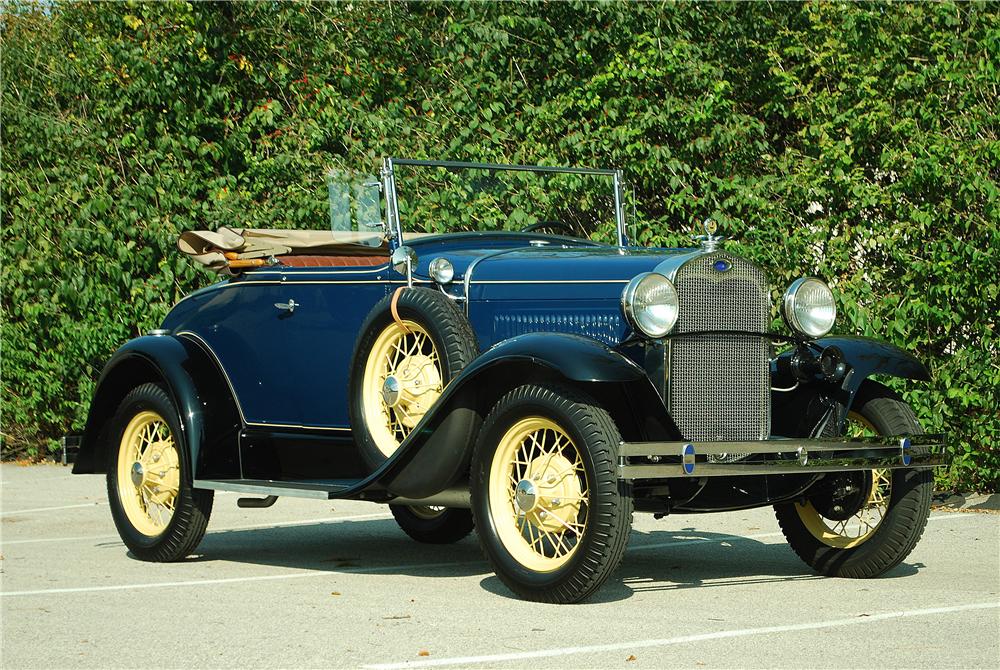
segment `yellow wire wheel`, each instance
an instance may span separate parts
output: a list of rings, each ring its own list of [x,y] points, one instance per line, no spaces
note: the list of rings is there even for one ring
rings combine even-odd
[[[362,387],[364,420],[378,450],[386,457],[391,456],[410,432],[441,395],[444,385],[441,359],[430,333],[420,324],[412,320],[392,321],[381,331],[372,346],[365,365]]]
[[[190,466],[180,416],[167,387],[154,383],[146,383],[133,388],[123,399],[108,428],[108,435],[115,436],[108,445],[107,489],[112,518],[124,543],[137,559],[160,562],[180,560],[194,552],[204,535],[211,512],[214,496],[214,491],[192,488]]]
[[[576,603],[598,590],[622,561],[629,536],[634,505],[630,488],[618,480],[617,461],[621,435],[611,415],[596,400],[581,389],[553,382],[518,386],[497,399],[483,423],[473,455],[471,469],[471,510],[481,545],[497,577],[516,594],[528,600],[553,603]]]
[[[865,475],[861,481],[863,499],[857,509],[850,514],[839,515],[835,518],[827,518],[808,500],[795,504],[795,509],[804,526],[814,537],[827,546],[842,549],[849,549],[860,545],[872,537],[879,527],[886,515],[891,494],[892,483],[891,470],[879,469]],[[849,434],[853,436],[878,435],[875,426],[858,412],[850,412],[848,417],[849,423]]]
[[[489,504],[496,532],[504,546],[518,563],[535,572],[550,572],[565,566],[578,549],[586,528],[590,505],[588,478],[580,452],[562,427],[550,419],[534,416],[515,422],[500,439],[489,476]]]
[[[145,536],[154,537],[163,533],[173,517],[180,486],[180,465],[178,451],[168,423],[159,413],[151,410],[137,412],[126,425],[119,442],[116,479],[118,497],[125,515],[135,530]]]

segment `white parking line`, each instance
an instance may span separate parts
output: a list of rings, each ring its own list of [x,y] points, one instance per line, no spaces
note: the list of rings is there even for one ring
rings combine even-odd
[[[639,640],[598,645],[544,649],[532,651],[490,655],[457,657],[364,665],[368,670],[401,670],[409,668],[418,668],[507,662],[590,653],[633,651],[637,649],[669,646],[688,643],[791,632],[813,630],[867,624],[901,618],[938,615],[965,611],[1000,608],[1000,602],[989,602],[924,609],[889,612],[849,618],[805,623],[721,631],[668,638]]]
[[[305,520],[256,524],[248,524],[210,530],[207,534],[209,536],[237,530],[264,529],[275,527],[289,527],[322,523],[334,523],[350,521],[385,519],[389,519],[393,516],[388,513],[367,514],[333,517],[327,517]],[[91,541],[120,538],[116,533],[107,535],[66,537],[56,538],[38,538],[0,542],[0,546],[42,543],[78,541]]]
[[[5,511],[0,514],[0,516],[6,516],[29,513],[45,512],[50,511],[78,508],[91,507],[105,504],[106,501],[96,501],[91,503],[70,505],[37,508]]]
[[[440,569],[463,565],[486,564],[484,561],[473,561],[424,563],[401,565],[391,565],[364,567],[348,567],[326,571],[317,571],[313,570],[271,575],[183,581],[144,583],[87,587],[62,588],[7,592],[0,593],[0,597],[7,597],[115,591],[171,587],[182,587],[221,584],[284,580],[326,576],[333,577],[343,574],[371,574],[385,572]]]
[[[311,571],[298,573],[217,579],[174,582],[159,582],[138,584],[61,588],[6,592],[0,592],[0,597],[93,592],[183,586],[191,586],[260,581],[282,580],[342,573],[353,574],[374,573],[392,570],[403,570],[416,566],[379,566],[370,568],[348,568],[331,573],[322,571]],[[675,547],[720,541],[718,536],[671,542],[631,546],[629,552],[651,549]],[[236,530],[282,526],[307,525],[321,520],[282,522],[258,526],[239,526],[221,530],[215,532],[225,532]],[[330,517],[328,522],[338,522],[380,518],[392,518],[387,514],[369,514],[338,517]],[[726,541],[747,541],[780,536],[780,531],[747,536],[724,536]],[[475,564],[481,561],[471,562],[456,562],[420,564],[419,567],[428,568]],[[979,515],[957,515],[947,514],[929,517],[929,521],[962,517],[970,517],[974,518]],[[3,544],[14,544],[18,541]]]

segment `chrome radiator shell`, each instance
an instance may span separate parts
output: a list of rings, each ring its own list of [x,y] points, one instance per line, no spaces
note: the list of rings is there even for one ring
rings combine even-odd
[[[771,316],[770,293],[767,278],[762,270],[747,260],[723,251],[693,255],[670,273],[679,295],[679,317],[670,338],[666,401],[672,416],[685,439],[708,441],[766,440],[770,433],[770,378],[769,363],[770,343],[766,336],[745,334],[768,332]],[[705,331],[741,331],[737,333],[709,333]]]

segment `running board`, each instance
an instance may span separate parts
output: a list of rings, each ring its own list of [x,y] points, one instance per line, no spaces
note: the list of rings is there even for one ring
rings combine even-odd
[[[193,485],[195,489],[204,489],[261,495],[267,497],[295,497],[327,500],[335,497],[337,493],[348,488],[352,482],[346,481],[339,483],[310,483],[264,480],[194,480]]]

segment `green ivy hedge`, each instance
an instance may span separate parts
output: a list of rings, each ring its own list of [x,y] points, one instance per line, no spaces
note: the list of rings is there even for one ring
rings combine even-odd
[[[767,267],[778,288],[804,273],[827,277],[840,296],[841,330],[897,342],[927,361],[935,378],[930,385],[899,384],[927,429],[950,433],[955,457],[948,484],[993,491],[1000,480],[1000,359],[997,341],[1000,153],[997,100],[1000,77],[1000,14],[991,4],[692,4],[536,3],[524,4],[44,3],[6,1],[2,15],[2,427],[5,456],[44,454],[64,432],[81,430],[96,377],[109,354],[124,341],[155,326],[180,295],[211,280],[173,249],[179,231],[223,225],[314,226],[325,220],[323,172],[334,165],[375,166],[381,155],[622,167],[635,192],[643,244],[687,244],[692,223],[711,215],[734,240],[730,245]]]

